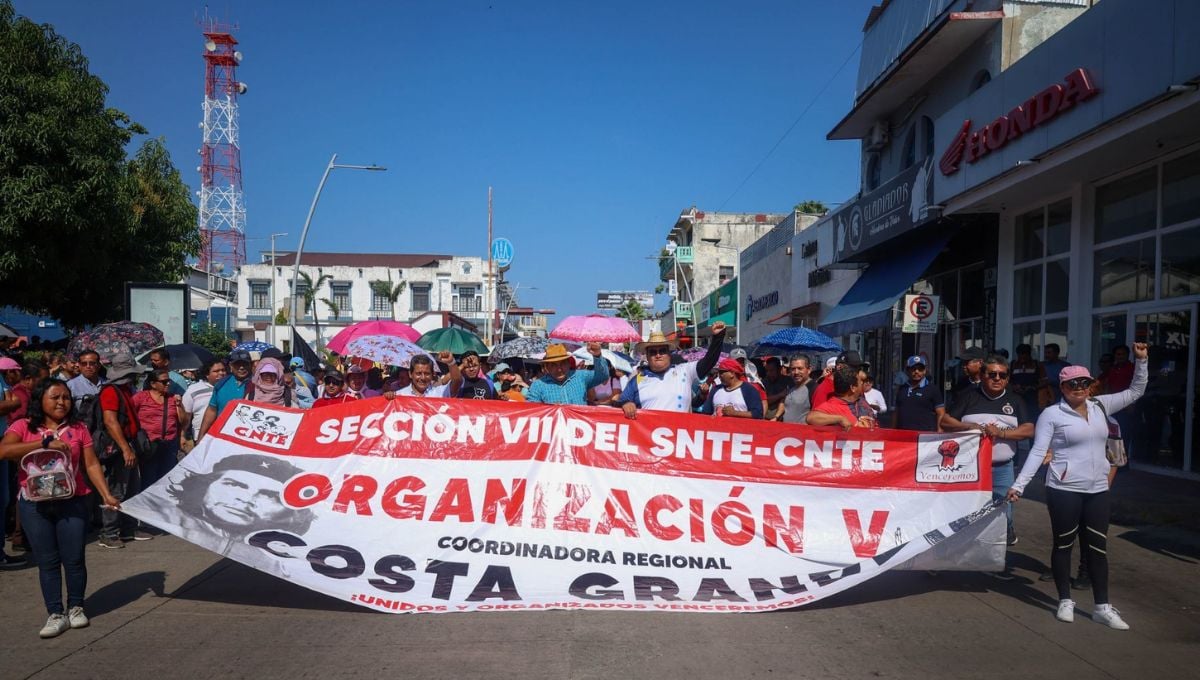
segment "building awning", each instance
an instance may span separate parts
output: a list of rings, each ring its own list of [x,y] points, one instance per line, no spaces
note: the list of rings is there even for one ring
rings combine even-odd
[[[887,258],[871,263],[868,267],[819,326],[819,330],[833,337],[887,326],[890,322],[889,314],[895,303],[925,271],[950,240],[951,234],[945,233],[914,241],[904,249],[893,251]]]

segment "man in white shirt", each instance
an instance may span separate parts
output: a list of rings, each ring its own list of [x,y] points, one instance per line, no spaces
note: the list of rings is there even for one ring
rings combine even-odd
[[[675,345],[660,332],[651,333],[650,339],[638,345],[638,351],[644,353],[646,362],[630,380],[617,401],[627,418],[635,419],[638,408],[679,412],[690,412],[694,386],[717,365],[726,329],[724,322],[713,322],[711,343],[705,356],[698,361],[672,365],[670,351]]]
[[[864,383],[864,397],[869,405],[875,412],[877,417],[882,414],[887,412],[888,409],[885,398],[881,391],[875,388],[874,375],[868,374]]]
[[[95,396],[99,394],[101,388],[106,382],[100,374],[100,358],[98,353],[92,350],[84,350],[79,356],[80,374],[68,381],[67,385],[74,401],[76,414],[78,415],[81,407],[81,403],[85,396]]]

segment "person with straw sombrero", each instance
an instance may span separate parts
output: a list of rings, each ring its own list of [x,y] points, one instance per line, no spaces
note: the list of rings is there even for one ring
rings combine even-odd
[[[645,364],[639,367],[636,375],[629,381],[618,402],[627,418],[635,419],[638,408],[678,412],[690,412],[694,387],[717,365],[727,326],[718,320],[712,324],[712,338],[706,354],[698,361],[672,365],[670,353],[675,347],[674,341],[669,340],[659,331],[653,332],[648,340],[638,344],[636,349],[646,357]]]
[[[586,405],[586,394],[588,390],[608,381],[610,373],[607,359],[602,358],[600,342],[589,342],[587,346],[589,353],[594,356],[593,370],[578,370],[574,368],[574,358],[564,345],[557,343],[549,345],[542,360],[543,372],[530,386],[525,394],[527,402],[553,404]]]

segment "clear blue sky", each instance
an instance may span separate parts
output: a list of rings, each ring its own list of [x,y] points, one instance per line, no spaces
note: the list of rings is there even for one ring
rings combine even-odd
[[[515,243],[515,261],[507,279],[522,284],[522,303],[557,308],[560,314],[592,313],[597,289],[653,289],[658,279],[654,255],[682,209],[783,212],[805,198],[839,203],[854,193],[858,178],[858,144],[825,141],[825,133],[850,109],[859,57],[855,54],[774,154],[740,190],[736,189],[859,44],[870,0],[752,0],[748,2],[615,2],[470,0],[411,2],[218,0],[209,10],[235,19],[244,59],[238,75],[251,89],[241,100],[241,138],[249,258],[268,248],[267,233],[289,232],[277,247],[294,248],[315,187],[332,152],[343,162],[387,165],[386,174],[336,170],[322,195],[307,250],[447,253],[486,256],[487,187],[495,190],[495,233]],[[189,186],[197,190],[203,84],[202,37],[195,21],[205,4],[163,0],[15,0],[16,10],[79,44],[96,74],[110,86],[109,105],[124,110],[156,136],[162,136]]]

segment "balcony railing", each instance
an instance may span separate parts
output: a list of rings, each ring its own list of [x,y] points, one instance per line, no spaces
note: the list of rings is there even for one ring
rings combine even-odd
[[[670,278],[676,262],[681,265],[691,265],[694,261],[694,256],[693,247],[689,246],[679,246],[675,248],[673,255],[666,255],[660,258],[660,280],[666,280]]]

